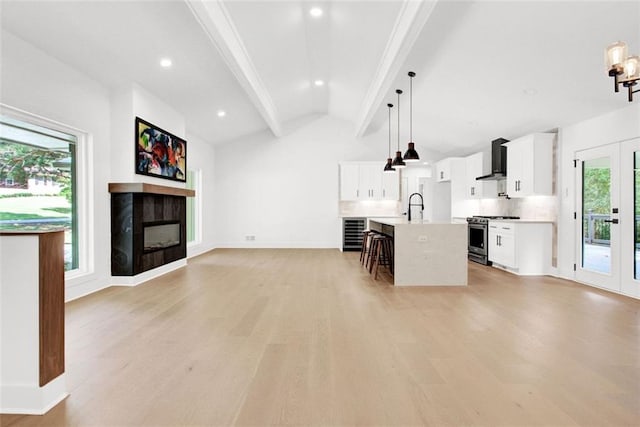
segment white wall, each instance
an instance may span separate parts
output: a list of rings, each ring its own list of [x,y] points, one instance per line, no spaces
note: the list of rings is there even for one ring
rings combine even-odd
[[[93,254],[95,262],[91,273],[67,282],[66,297],[69,299],[107,286],[110,273],[110,246],[104,243],[110,241],[109,196],[106,188],[109,176],[111,140],[110,129],[110,103],[108,90],[86,76],[9,33],[2,31],[1,94],[1,102],[8,105],[89,133],[92,154],[90,171],[92,175],[91,191],[94,195],[90,208],[94,212],[90,220],[92,226],[90,231],[93,235],[89,242],[89,249]]]
[[[181,114],[163,101],[137,84],[113,90],[111,100],[112,122],[112,133],[113,137],[111,155],[112,159],[111,178],[114,182],[146,182],[160,185],[183,188],[186,184],[175,181],[151,177],[135,173],[135,159],[133,155],[135,147],[135,116],[139,117],[177,136],[185,139],[185,119]],[[191,159],[190,152],[191,144],[187,140],[187,161]]]
[[[89,250],[92,255],[93,263],[89,273],[67,281],[66,299],[73,299],[110,285],[110,197],[108,190],[108,182],[149,182],[162,185],[184,187],[182,183],[135,174],[134,139],[134,117],[138,115],[168,131],[182,137],[188,133],[184,116],[138,85],[111,91],[80,72],[7,32],[2,30],[2,59],[0,73],[1,102],[10,106],[63,124],[86,132],[91,146],[89,168],[92,176],[88,183],[90,187]],[[202,169],[202,203],[204,209],[213,209],[213,166],[214,150],[206,141],[191,134],[188,140],[188,169]],[[188,248],[189,255],[200,253],[213,247],[213,226],[203,220],[202,243]]]
[[[219,247],[339,247],[339,233],[340,221],[338,217],[339,177],[338,161],[384,161],[387,157],[388,131],[384,130],[360,139],[355,137],[351,123],[327,116],[311,118],[295,131],[278,139],[266,132],[216,147],[215,172],[215,200],[216,242]],[[247,235],[255,235],[255,241],[245,241]],[[417,150],[428,159],[429,153],[422,153],[418,145]]]
[[[576,208],[576,195],[575,170],[573,166],[576,151],[616,142],[632,139],[640,136],[640,103],[627,105],[619,110],[571,125],[561,128],[559,132],[559,154],[558,158],[559,184],[558,243],[558,274],[563,277],[574,279],[573,265],[575,261],[576,236],[573,215]]]

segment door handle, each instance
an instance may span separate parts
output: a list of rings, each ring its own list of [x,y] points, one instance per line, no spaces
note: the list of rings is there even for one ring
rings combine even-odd
[[[602,221],[606,223],[618,224],[619,222],[619,220],[617,219],[611,219],[607,220]]]

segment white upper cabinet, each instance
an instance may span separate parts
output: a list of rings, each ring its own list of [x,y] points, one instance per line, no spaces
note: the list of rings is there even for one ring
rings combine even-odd
[[[361,162],[359,163],[344,163],[340,164],[340,201],[390,200],[399,200],[399,173],[383,173],[384,164],[380,162]]]
[[[399,172],[391,173],[386,173],[382,172],[382,200],[399,200],[400,196]]]
[[[360,195],[362,200],[378,200],[382,199],[382,175],[384,166],[380,164],[360,164],[360,180],[359,185]]]
[[[489,198],[493,198],[497,197],[497,181],[476,180],[477,177],[488,174],[490,167],[490,159],[482,152],[478,152],[465,158],[465,171],[466,175],[465,198],[470,199]]]
[[[360,170],[358,164],[340,164],[340,200],[347,201],[356,201],[360,199],[359,184],[359,176]]]
[[[506,192],[511,197],[524,197],[536,195],[552,195],[553,161],[553,144],[556,134],[548,133],[535,133],[506,143],[507,149],[507,185]]]
[[[461,161],[461,158],[453,158],[446,158],[441,160],[436,163],[436,176],[437,182],[444,182],[451,181],[455,167],[455,163]]]

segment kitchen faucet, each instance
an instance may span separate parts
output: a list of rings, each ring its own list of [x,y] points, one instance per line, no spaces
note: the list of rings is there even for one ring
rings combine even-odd
[[[415,192],[417,193],[413,193],[409,196],[408,215],[408,221],[411,222],[411,207],[414,206],[420,206],[421,208],[421,216],[425,208],[424,207],[423,196],[419,193]],[[419,204],[412,204],[411,201],[413,197],[414,196],[418,196],[420,199],[421,203]]]

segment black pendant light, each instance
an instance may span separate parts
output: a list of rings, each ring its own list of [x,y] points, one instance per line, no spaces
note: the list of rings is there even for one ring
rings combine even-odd
[[[396,92],[398,95],[398,105],[397,103],[398,111],[398,132],[397,149],[396,156],[392,162],[392,166],[397,169],[401,169],[407,166],[406,165],[402,157],[402,154],[399,147],[400,137],[400,94],[402,94],[402,90],[396,88]]]
[[[417,162],[420,160],[417,152],[414,147],[414,144],[412,136],[412,81],[415,76],[415,72],[409,71],[408,75],[410,78],[410,140],[408,144],[408,148],[404,155],[403,159],[407,162]]]
[[[384,168],[384,172],[387,173],[392,173],[396,172],[396,169],[392,166],[391,149],[391,109],[394,105],[389,103],[388,105],[387,103],[388,109],[388,126],[389,130],[388,145],[388,156],[387,162]]]

